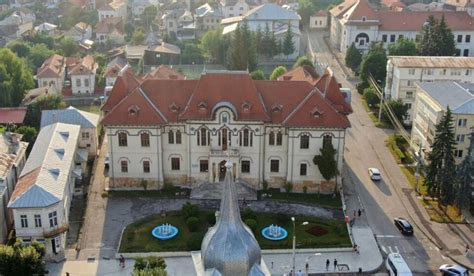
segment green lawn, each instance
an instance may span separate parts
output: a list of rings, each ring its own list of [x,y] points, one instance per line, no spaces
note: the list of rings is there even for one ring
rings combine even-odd
[[[258,191],[259,195],[266,193],[273,195],[270,197],[266,197],[266,199],[279,200],[298,203],[303,203],[322,206],[332,208],[342,208],[342,203],[339,192],[334,195],[326,195],[320,194],[320,195],[312,193],[311,194],[297,193],[290,193],[282,192],[278,189],[269,189],[266,191]]]
[[[180,212],[170,212],[164,217],[160,215],[155,215],[142,220],[128,226],[124,232],[120,248],[120,252],[152,252],[175,251],[189,251],[187,242],[191,235],[187,228],[184,217],[180,215]],[[297,248],[317,248],[340,247],[350,247],[351,243],[344,221],[320,219],[315,217],[295,216],[297,224],[296,228],[297,244]],[[265,213],[256,213],[257,219],[257,226],[256,237],[262,249],[272,249],[291,248],[292,244],[292,223],[289,215]],[[271,224],[276,224],[284,226],[289,232],[288,237],[281,241],[269,241],[263,238],[260,233],[263,228]],[[161,241],[153,237],[151,234],[152,229],[163,223],[169,223],[179,228],[179,233],[175,238],[165,241]],[[200,211],[200,218],[201,223],[198,235],[202,238],[209,226],[206,220],[206,215],[214,212],[208,211]],[[315,226],[328,230],[327,233],[318,237],[308,233],[305,231]],[[308,225],[300,225],[305,221],[309,221]]]
[[[372,120],[376,127],[384,129],[394,129],[394,127],[392,126],[393,125],[382,120],[379,123],[378,116],[378,109],[376,108],[371,108],[368,106],[366,101],[362,98],[361,100],[364,106],[364,107],[368,114],[371,120]]]

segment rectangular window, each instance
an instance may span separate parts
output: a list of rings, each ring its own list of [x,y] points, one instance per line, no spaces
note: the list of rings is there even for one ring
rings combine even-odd
[[[86,140],[89,139],[89,133],[87,132],[82,132],[82,140]]]
[[[459,142],[464,142],[465,138],[465,135],[463,134],[458,134],[456,138],[456,141]]]
[[[54,211],[48,214],[50,226],[51,228],[57,226],[58,226],[57,213],[58,212]]]
[[[174,157],[172,158],[171,159],[171,169],[174,170],[178,170],[179,172],[180,168],[180,159],[178,157]]]
[[[250,173],[250,161],[246,160],[242,160],[244,161],[241,161],[241,172],[244,173]]]
[[[173,131],[169,131],[168,134],[168,143],[170,144],[174,144],[174,135]]]
[[[273,131],[269,133],[269,145],[273,146],[275,143],[275,134]]]
[[[128,171],[128,161],[124,160],[122,160],[121,163],[121,172],[123,173],[127,173]]]
[[[395,42],[396,38],[396,35],[392,34],[394,35],[390,35],[390,42]]]
[[[208,160],[200,160],[200,172],[208,172],[208,168],[209,168],[208,164]]]
[[[411,109],[412,105],[412,103],[407,103],[405,104],[408,109]]]
[[[407,91],[406,94],[406,98],[413,98],[413,91]]]
[[[457,158],[462,158],[463,154],[463,150],[455,150],[454,152],[454,156]]]
[[[427,75],[433,75],[433,70],[431,69],[427,69],[426,72]]]
[[[415,42],[419,42],[421,38],[421,35],[417,34],[415,37]]]
[[[385,35],[382,35],[382,40],[383,42],[387,42],[387,35],[383,34]]]
[[[403,39],[403,34],[400,34],[398,37],[399,41],[401,39]]]
[[[308,149],[309,147],[309,136],[307,135],[302,135],[300,138],[300,149]]]
[[[84,83],[85,87],[89,87],[89,79],[84,79]]]
[[[141,146],[144,147],[149,147],[150,145],[150,135],[147,133],[141,133],[140,136],[141,142]]]
[[[81,87],[81,79],[77,78],[76,81],[76,85],[77,87]]]
[[[39,215],[34,215],[35,225],[36,228],[41,228],[42,226],[41,216]]]
[[[440,75],[446,76],[444,75],[446,75],[446,71],[448,70],[444,69],[440,71]]]
[[[458,126],[465,127],[466,127],[467,121],[467,119],[459,119],[458,122]]]
[[[150,162],[148,161],[143,161],[143,172],[146,173],[150,173]]]
[[[175,141],[176,139],[176,144],[181,144],[182,142],[182,136],[180,131],[178,129],[176,132],[176,137]]]
[[[462,42],[462,35],[457,35],[457,42],[460,43]]]
[[[307,164],[303,164],[305,163],[301,164],[300,165],[300,176],[306,176],[307,174]]]
[[[465,37],[465,41],[466,43],[470,43],[470,35],[466,35]]]
[[[271,160],[270,169],[271,173],[272,172],[278,173],[279,171],[279,160]]]
[[[412,84],[413,83],[409,80],[407,80],[407,86],[411,86]]]
[[[127,145],[127,134],[123,132],[122,132],[118,134],[119,144],[120,147],[126,147]]]
[[[415,74],[415,70],[413,67],[411,70],[410,68],[408,72],[409,74],[410,75],[414,75]]]
[[[28,228],[28,223],[27,216],[25,215],[20,215],[21,227],[22,228]]]
[[[282,144],[282,136],[283,136],[281,132],[278,132],[277,135],[276,144],[277,146],[281,146]]]
[[[469,49],[464,49],[463,54],[463,56],[469,56]]]

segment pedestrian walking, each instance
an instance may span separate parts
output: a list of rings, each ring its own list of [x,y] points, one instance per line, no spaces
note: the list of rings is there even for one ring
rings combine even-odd
[[[336,258],[335,260],[334,258],[334,263],[333,261],[334,265],[334,270],[336,270],[337,264],[338,263]]]
[[[303,272],[300,270],[296,273],[296,276],[304,276]]]
[[[274,266],[274,262],[272,260],[271,265],[272,270]]]
[[[330,261],[331,260],[327,259],[326,264],[326,271],[328,271],[330,263]]]
[[[362,212],[360,208],[358,211],[358,217],[360,217]]]
[[[353,216],[355,219],[356,215],[356,210],[354,210],[353,212]]]
[[[119,262],[120,267],[123,268],[125,267],[125,259],[123,255],[120,255]]]
[[[468,244],[466,244],[465,254],[463,254],[467,257],[469,254],[470,248]]]
[[[309,264],[307,261],[305,266],[306,274],[307,276],[309,272]]]

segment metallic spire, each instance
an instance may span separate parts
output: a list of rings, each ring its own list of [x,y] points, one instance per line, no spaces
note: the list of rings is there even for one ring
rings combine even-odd
[[[232,175],[232,163],[227,160],[226,167],[226,173],[224,182],[223,197],[221,203],[219,217],[216,225],[209,229],[204,238],[201,249],[201,255],[206,275],[221,275],[225,276],[244,275],[264,275],[260,267],[261,257],[261,250],[251,230],[242,222],[239,209],[236,190]]]

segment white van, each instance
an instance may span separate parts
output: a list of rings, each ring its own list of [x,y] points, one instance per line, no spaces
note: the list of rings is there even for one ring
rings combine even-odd
[[[390,275],[399,276],[412,276],[411,270],[410,269],[406,263],[401,255],[397,253],[389,253],[386,262],[387,271],[388,270]]]

